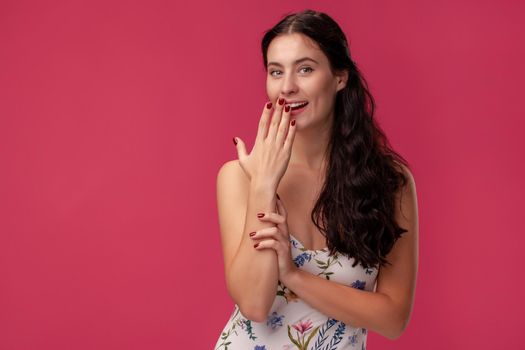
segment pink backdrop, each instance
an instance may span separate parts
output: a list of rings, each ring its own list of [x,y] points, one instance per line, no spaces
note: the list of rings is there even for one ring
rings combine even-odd
[[[226,291],[215,197],[216,171],[226,161],[237,157],[231,138],[238,135],[251,147],[266,94],[260,49],[261,34],[279,20],[284,13],[309,8],[325,11],[340,23],[349,38],[352,55],[368,80],[378,106],[377,117],[395,148],[411,162],[418,190],[420,230],[420,264],[414,309],[409,326],[400,339],[392,341],[370,332],[368,349],[520,349],[525,338],[522,327],[524,285],[518,257],[523,246],[524,148],[523,93],[525,50],[525,7],[521,1],[354,2],[233,1],[229,2],[115,1],[9,1],[0,2],[0,348],[5,350],[36,349],[211,349],[234,306]]]

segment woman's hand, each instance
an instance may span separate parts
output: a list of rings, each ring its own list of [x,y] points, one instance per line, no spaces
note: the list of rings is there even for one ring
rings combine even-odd
[[[275,250],[278,258],[279,278],[280,281],[284,281],[298,270],[298,269],[292,259],[290,238],[287,223],[287,213],[281,200],[277,197],[277,213],[271,212],[266,212],[262,218],[258,219],[262,221],[271,222],[277,224],[275,226],[255,231],[255,234],[251,237],[256,243],[258,245],[253,247],[257,250],[266,249],[270,248]]]
[[[246,151],[245,144],[239,137],[236,138],[238,141],[236,145],[240,164],[243,170],[251,181],[261,181],[276,189],[287,168],[289,161],[296,128],[289,123],[291,110],[289,107],[287,112],[284,107],[284,99],[278,99],[283,104],[275,103],[273,109],[271,101],[265,105],[264,110],[260,119],[256,139],[254,145],[249,156]],[[275,112],[271,115],[272,110]]]

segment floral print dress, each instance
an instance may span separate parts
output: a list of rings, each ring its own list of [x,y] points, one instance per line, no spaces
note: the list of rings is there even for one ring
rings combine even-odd
[[[353,327],[335,319],[328,317],[301,300],[294,292],[290,290],[279,281],[277,286],[276,297],[265,322],[255,322],[244,317],[236,304],[213,350],[289,350],[293,349],[308,350],[334,350],[351,349],[366,350],[367,329]],[[352,268],[354,259],[340,253],[330,256],[328,248],[317,250],[308,250],[290,233],[291,251],[296,267],[318,276],[359,289],[374,292],[378,268],[365,268],[359,264]]]

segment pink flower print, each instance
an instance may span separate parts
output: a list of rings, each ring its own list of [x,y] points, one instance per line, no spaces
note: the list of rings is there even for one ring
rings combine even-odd
[[[310,331],[308,335],[305,333],[314,327],[313,326],[312,322],[309,318],[307,321],[302,321],[292,326],[297,332],[297,339],[292,336],[291,332],[291,328],[288,324],[288,334],[289,338],[298,350],[304,350],[308,349],[308,345],[312,339],[318,331],[320,326],[315,327],[314,329]],[[305,340],[306,336],[308,338]]]
[[[312,323],[310,319],[308,321],[304,322],[302,321],[297,324],[291,326],[300,332],[302,334],[312,328]]]

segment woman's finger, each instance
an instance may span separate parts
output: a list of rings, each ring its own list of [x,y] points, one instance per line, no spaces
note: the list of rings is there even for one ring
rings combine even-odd
[[[255,142],[263,141],[266,137],[268,132],[268,125],[270,121],[270,118],[272,110],[272,106],[273,106],[272,102],[267,102],[264,107],[259,123],[258,130]]]
[[[278,214],[282,216],[286,219],[287,215],[287,212],[282,201],[279,199],[277,199],[276,203],[278,211]]]
[[[288,132],[289,126],[289,120],[291,116],[291,107],[286,105],[285,105],[284,109],[282,113],[282,117],[280,123],[277,133],[276,138],[276,143],[279,145],[283,145],[285,139]]]
[[[279,98],[276,102],[274,113],[273,113],[268,132],[268,136],[267,136],[269,140],[274,141],[276,137],[277,130],[279,127],[284,107],[284,98]]]
[[[297,120],[293,119],[292,120],[289,127],[287,136],[284,143],[284,149],[287,151],[291,152],[291,148],[294,140],[296,129],[296,121]]]
[[[272,222],[278,224],[282,224],[285,222],[285,218],[281,215],[277,213],[271,212],[263,212],[265,213],[259,213],[258,216],[259,220],[267,222]],[[263,215],[261,218],[260,216],[259,218],[260,214],[264,214]]]
[[[271,226],[273,227],[269,227],[258,230],[253,232],[254,234],[250,236],[253,239],[264,239],[271,238],[279,240],[277,239],[280,237],[278,228],[275,226]]]
[[[235,137],[237,153],[238,153],[238,159],[240,160],[247,156],[246,148],[245,145],[244,141],[240,138],[239,137]]]
[[[277,251],[280,250],[280,246],[282,246],[276,240],[272,239],[267,239],[256,243],[253,245],[256,250],[271,248]]]

